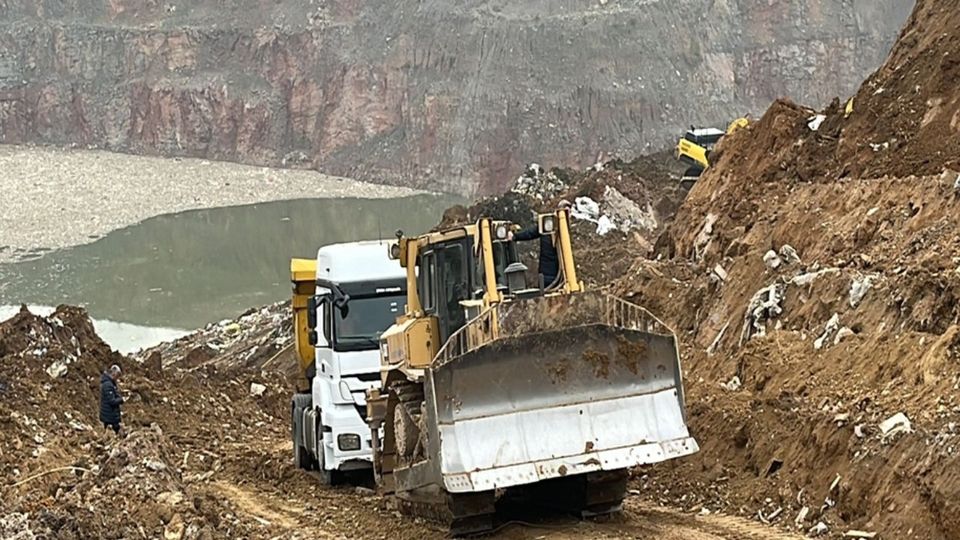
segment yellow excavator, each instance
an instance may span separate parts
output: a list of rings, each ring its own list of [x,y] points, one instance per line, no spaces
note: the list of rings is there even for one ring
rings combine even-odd
[[[749,124],[748,118],[744,117],[732,121],[725,131],[715,128],[697,128],[691,127],[678,142],[676,149],[677,159],[688,166],[680,182],[681,188],[690,189],[700,176],[709,166],[709,155],[721,138]]]
[[[626,492],[628,468],[693,454],[700,448],[687,429],[677,339],[668,327],[643,308],[602,292],[588,292],[578,279],[569,230],[569,209],[538,215],[539,233],[551,238],[560,262],[560,275],[553,284],[530,286],[511,234],[516,225],[488,218],[416,237],[398,236],[389,253],[406,271],[406,307],[396,323],[381,334],[381,386],[365,393],[372,445],[374,475],[381,492],[395,495],[403,512],[439,522],[455,535],[486,531],[494,527],[496,502],[510,496],[587,516],[618,511]]]

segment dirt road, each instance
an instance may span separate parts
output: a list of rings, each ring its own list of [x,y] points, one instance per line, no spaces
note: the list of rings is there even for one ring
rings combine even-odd
[[[237,519],[252,527],[252,536],[266,538],[405,538],[422,540],[445,538],[443,531],[426,522],[400,515],[389,498],[380,497],[364,487],[351,485],[326,488],[320,485],[312,474],[297,470],[293,465],[285,426],[273,427],[249,433],[235,443],[223,446],[214,452],[224,468],[204,483],[191,487],[223,500],[233,511]],[[656,538],[664,540],[767,539],[800,538],[743,518],[715,514],[705,515],[686,513],[678,509],[661,507],[634,495],[629,497],[621,515],[583,521],[567,515],[545,515],[520,509],[512,510],[509,520],[488,537],[512,540],[601,538],[608,539]]]

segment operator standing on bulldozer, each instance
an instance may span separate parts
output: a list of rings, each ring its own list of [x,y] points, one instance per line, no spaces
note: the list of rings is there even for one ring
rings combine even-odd
[[[559,257],[551,235],[544,235],[540,233],[538,223],[514,233],[510,233],[509,239],[517,241],[527,241],[536,239],[540,239],[538,272],[543,278],[543,287],[550,287],[556,280],[559,274]],[[558,210],[565,210],[571,207],[569,201],[561,200],[558,205]]]

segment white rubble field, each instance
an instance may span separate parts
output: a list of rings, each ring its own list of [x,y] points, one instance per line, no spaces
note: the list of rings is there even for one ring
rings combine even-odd
[[[652,232],[656,230],[659,224],[656,218],[655,212],[650,204],[644,209],[612,187],[606,186],[602,204],[595,201],[589,197],[579,197],[575,199],[571,215],[576,219],[588,221],[597,224],[597,234],[602,236],[614,230],[626,232],[636,229]]]

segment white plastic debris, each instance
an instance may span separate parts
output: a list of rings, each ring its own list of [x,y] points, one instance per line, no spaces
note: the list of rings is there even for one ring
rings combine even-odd
[[[638,228],[651,232],[656,230],[659,225],[655,211],[648,201],[645,209],[611,186],[606,186],[603,197],[603,212],[625,232]]]
[[[600,207],[598,203],[589,197],[577,197],[571,214],[574,218],[596,222],[600,216]]]
[[[869,539],[874,539],[878,534],[874,532],[869,532],[857,530],[850,530],[846,532],[842,535],[846,538]]]
[[[884,439],[900,433],[912,433],[913,431],[911,422],[905,414],[901,412],[890,417],[879,424],[879,428]]]
[[[728,274],[726,270],[718,263],[713,269],[711,275],[711,279],[716,281],[723,282],[727,280]]]
[[[814,345],[815,350],[821,350],[827,341],[834,333],[838,331],[840,327],[839,314],[834,313],[825,326],[824,332],[822,333],[820,337],[815,340]]]
[[[597,222],[597,228],[596,233],[601,236],[604,236],[611,231],[617,228],[611,220],[607,215],[601,215]]]
[[[822,114],[818,114],[808,119],[808,128],[812,131],[818,131],[823,122],[826,118],[826,116]]]
[[[772,270],[776,269],[781,266],[783,262],[776,252],[770,249],[763,257],[763,261],[768,268]]]
[[[257,383],[251,383],[250,388],[250,395],[254,397],[258,397],[263,396],[266,391],[267,387],[265,385]]]
[[[758,291],[751,299],[746,314],[740,341],[740,346],[753,336],[764,336],[766,332],[766,320],[777,318],[783,311],[781,304],[784,294],[784,284],[773,284]]]
[[[705,219],[704,224],[694,241],[694,259],[698,261],[702,259],[703,255],[707,250],[712,241],[714,225],[719,218],[716,214],[708,213]]]
[[[829,529],[827,525],[821,521],[819,522],[808,530],[808,535],[812,537],[817,537],[827,533]]]
[[[810,511],[809,507],[803,506],[796,517],[794,521],[796,526],[799,528],[803,526]]]
[[[56,361],[47,368],[46,372],[51,378],[55,379],[60,378],[66,375],[68,371],[68,368],[66,364],[60,361]]]
[[[160,461],[147,458],[148,459],[144,459],[143,464],[146,468],[152,471],[157,472],[165,470],[167,468],[166,464]]]
[[[837,332],[834,339],[834,345],[839,344],[844,338],[852,336],[856,333],[851,329],[847,327],[841,327]]]
[[[877,275],[868,275],[864,276],[858,277],[852,281],[849,292],[849,302],[850,306],[855,308],[860,304],[867,293],[872,287],[877,278]]]
[[[840,268],[828,268],[799,275],[792,278],[790,282],[794,285],[799,286],[805,286],[826,275],[835,274],[840,274]]]
[[[801,260],[798,253],[795,248],[788,244],[784,244],[780,249],[779,254],[784,261],[788,264],[800,264]]]
[[[724,389],[731,392],[735,392],[739,390],[742,386],[741,380],[738,376],[734,376],[731,380],[725,383],[721,383],[720,386]]]

